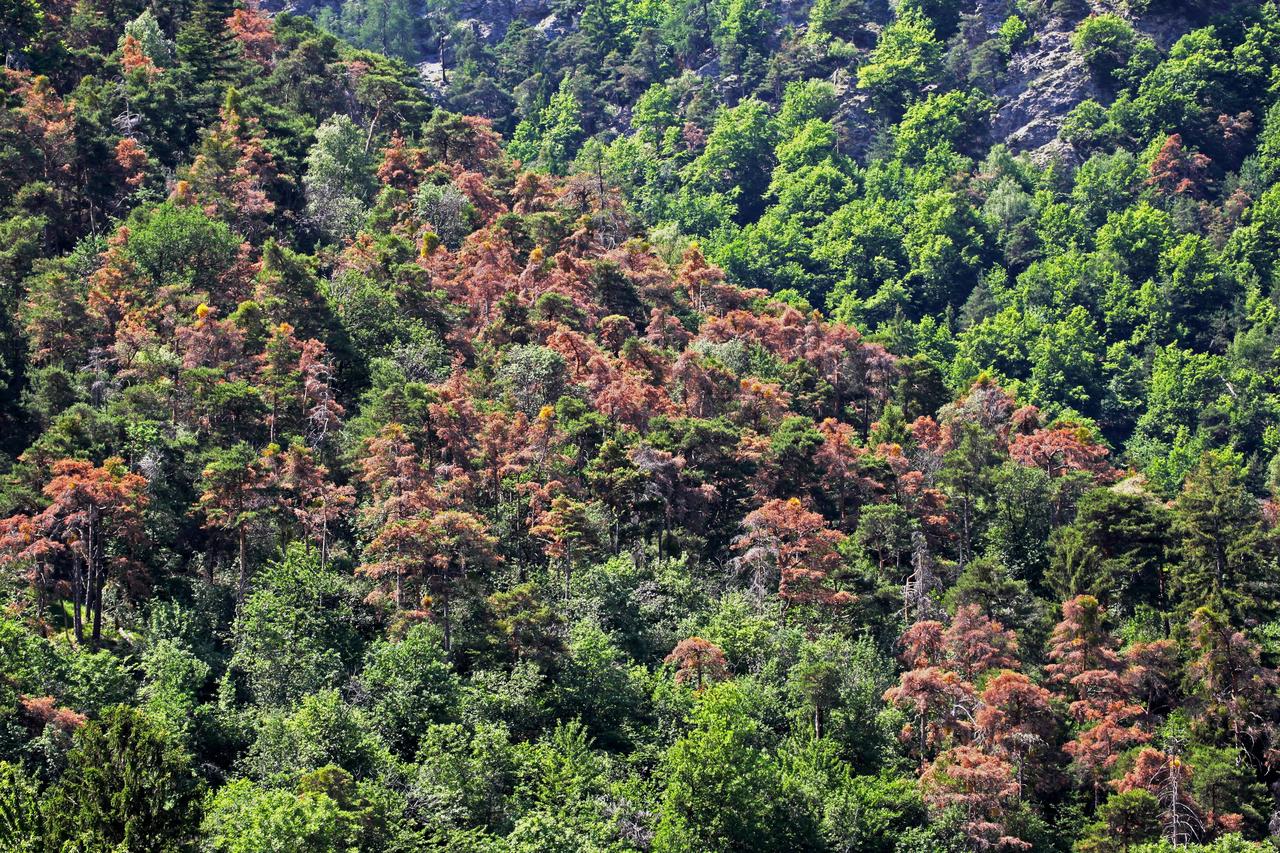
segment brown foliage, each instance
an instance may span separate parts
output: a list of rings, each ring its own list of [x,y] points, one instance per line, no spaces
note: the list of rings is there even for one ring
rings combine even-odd
[[[773,499],[743,519],[744,534],[734,543],[740,565],[752,574],[754,586],[761,589],[767,577],[778,576],[778,595],[787,603],[802,604],[845,605],[853,600],[849,593],[831,589],[828,585],[829,578],[843,563],[837,549],[845,538],[840,532],[830,529],[821,515],[806,509],[799,499]]]
[[[664,659],[664,663],[676,665],[676,682],[682,684],[692,682],[696,691],[701,692],[708,683],[726,679],[729,675],[727,663],[722,649],[713,643],[696,636],[680,641],[670,654]]]

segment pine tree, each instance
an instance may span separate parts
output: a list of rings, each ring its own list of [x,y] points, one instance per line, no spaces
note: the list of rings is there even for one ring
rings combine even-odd
[[[176,40],[176,52],[185,81],[185,87],[193,112],[191,124],[196,127],[202,126],[212,119],[223,98],[224,88],[230,80],[235,67],[238,50],[234,35],[226,24],[236,10],[233,0],[196,0],[189,14],[178,30]]]
[[[1228,616],[1235,623],[1246,626],[1256,624],[1273,610],[1277,589],[1272,541],[1263,528],[1258,501],[1247,492],[1239,459],[1228,451],[1208,451],[1188,477],[1174,507],[1174,516],[1182,541],[1182,560],[1173,567],[1172,585],[1175,602],[1185,614],[1205,605]]]
[[[108,710],[101,720],[92,721],[77,733],[63,776],[50,792],[45,810],[47,838],[56,849],[127,850],[143,853],[171,853],[188,848],[193,841],[198,820],[199,785],[190,760],[149,717],[134,708],[118,707]]]

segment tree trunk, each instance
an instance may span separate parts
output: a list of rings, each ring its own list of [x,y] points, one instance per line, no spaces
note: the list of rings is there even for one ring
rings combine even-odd
[[[445,52],[445,38],[443,32],[441,32],[438,39],[438,49],[441,67],[441,80],[442,86],[447,88],[448,82]]]
[[[370,122],[364,148],[364,154],[369,152],[376,127],[381,115],[381,108],[379,107],[375,112]]]
[[[447,653],[451,651],[451,627],[450,612],[449,591],[447,581],[442,587],[442,603],[443,635],[444,649]]]
[[[239,571],[237,595],[237,605],[242,604],[247,593],[248,579],[247,552],[247,533],[246,526],[242,521],[238,528]]]
[[[47,607],[48,605],[46,592],[47,582],[47,572],[43,567],[43,563],[37,563],[37,571],[36,580],[34,585],[36,598],[36,603],[37,615],[42,623],[47,619]]]
[[[327,569],[328,553],[327,516],[322,519],[321,527],[319,548],[321,565],[321,569]]]
[[[96,507],[90,513],[90,524],[87,536],[88,556],[88,580],[86,592],[86,605],[93,613],[93,624],[91,638],[91,647],[97,650],[101,636],[101,597],[103,582],[103,567],[100,553],[102,549],[98,537],[98,511]]]
[[[73,556],[73,624],[75,637],[78,644],[83,642],[82,600],[83,578],[83,572],[78,559]]]
[[[92,557],[89,557],[86,563],[86,569],[82,586],[82,593],[84,605],[84,620],[90,623],[90,641],[91,647],[97,649],[97,640],[92,626],[96,624],[94,617],[95,591],[96,581],[96,569],[92,562]],[[92,554],[91,547],[88,552]]]
[[[92,598],[93,620],[92,624],[91,647],[96,650],[99,646],[101,638],[102,616],[102,596],[104,581],[100,566],[92,574],[89,593]]]

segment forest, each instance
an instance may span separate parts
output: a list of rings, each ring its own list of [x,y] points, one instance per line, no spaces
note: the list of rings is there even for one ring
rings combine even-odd
[[[434,850],[462,853],[1276,853],[1280,827],[1280,8],[1271,0],[96,0],[0,0],[0,850],[18,853],[363,853]]]

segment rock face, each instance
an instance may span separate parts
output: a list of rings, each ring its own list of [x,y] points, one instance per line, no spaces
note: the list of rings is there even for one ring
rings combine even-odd
[[[1076,105],[1089,98],[1107,104],[1112,96],[1095,79],[1081,57],[1071,48],[1070,37],[1084,15],[1066,18],[1055,16],[1038,29],[1033,39],[1010,59],[1003,81],[995,92],[997,107],[991,123],[992,140],[1004,143],[1017,152],[1030,151],[1035,159],[1044,160],[1058,155],[1064,146],[1056,138],[1065,118]],[[1218,3],[1176,5],[1164,13],[1145,16],[1133,22],[1138,31],[1151,39],[1165,53],[1182,35],[1203,24],[1222,6]],[[1084,14],[1114,13],[1129,17],[1122,3],[1093,0]]]
[[[462,0],[455,4],[454,9],[459,20],[474,20],[482,26],[486,40],[500,41],[512,23],[519,20],[533,26],[538,26],[552,15],[552,4],[547,0]]]
[[[1062,3],[1072,12],[1053,14],[1037,25],[1031,39],[1010,58],[992,94],[995,106],[990,125],[991,140],[1004,143],[1014,152],[1029,152],[1040,161],[1071,154],[1057,138],[1064,120],[1074,107],[1088,98],[1108,103],[1112,94],[1099,84],[1070,43],[1071,34],[1085,15],[1111,12],[1130,17],[1123,0],[1079,0],[1078,4]],[[453,0],[452,11],[458,23],[470,25],[485,41],[499,42],[513,23],[519,21],[543,31],[552,40],[575,30],[577,22],[555,11],[553,0]],[[1193,4],[1164,4],[1161,11],[1134,20],[1135,27],[1165,52],[1178,38],[1223,10],[1230,0],[1209,0]],[[847,150],[859,157],[871,147],[875,122],[853,80],[854,65],[840,69],[831,77],[840,92]],[[1010,0],[971,0],[964,12],[977,34],[977,41],[993,38],[1016,5]],[[779,35],[787,26],[803,32],[813,0],[763,0],[777,15]],[[867,51],[873,46],[876,33],[891,19],[896,0],[865,0],[867,23],[857,47]],[[442,67],[439,56],[427,55],[419,66],[426,86],[436,92],[442,88]],[[332,4],[333,0],[261,0],[268,9],[314,12],[314,7]],[[719,65],[709,50],[695,73],[719,80]]]
[[[1089,98],[1102,99],[1104,94],[1094,81],[1082,58],[1070,46],[1070,30],[1056,29],[1041,33],[1036,43],[1012,57],[1007,70],[1006,83],[996,91],[998,107],[992,119],[992,138],[1005,144],[1015,151],[1036,151],[1054,142],[1065,117],[1077,104]]]

